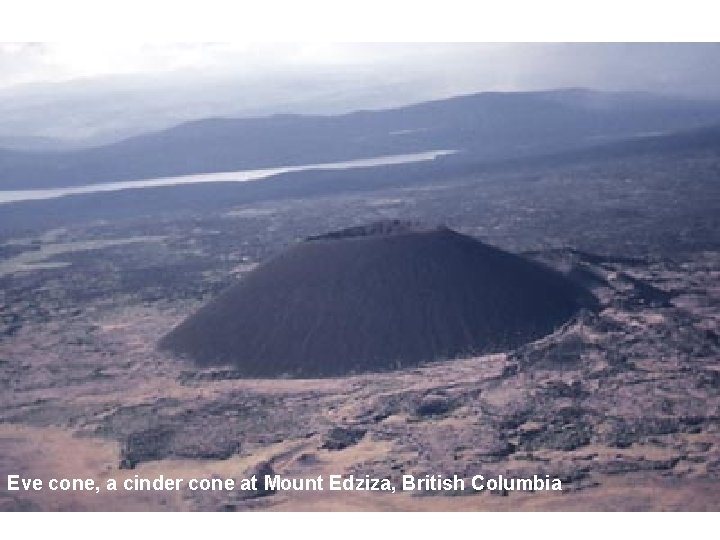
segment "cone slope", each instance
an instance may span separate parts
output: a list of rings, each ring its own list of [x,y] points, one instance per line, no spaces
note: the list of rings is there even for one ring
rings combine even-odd
[[[507,350],[551,332],[591,300],[591,296],[561,275],[535,263],[497,249],[446,228],[420,229],[404,224],[390,227],[385,224],[351,229],[306,240],[262,265],[179,325],[162,340],[160,345],[203,366],[231,364],[245,377],[327,377],[413,366],[429,361],[450,359]]]

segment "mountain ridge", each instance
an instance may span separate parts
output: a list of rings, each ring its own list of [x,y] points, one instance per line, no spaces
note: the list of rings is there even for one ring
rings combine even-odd
[[[341,115],[278,115],[267,117],[232,119],[216,118],[192,121],[169,129],[138,136],[105,146],[65,151],[39,152],[0,150],[0,189],[23,189],[57,187],[125,180],[348,160],[449,148],[464,151],[471,159],[482,162],[547,154],[593,146],[597,141],[625,138],[641,133],[688,129],[720,121],[720,102],[705,102],[636,94],[570,90],[557,91],[473,94],[383,110],[357,111]]]

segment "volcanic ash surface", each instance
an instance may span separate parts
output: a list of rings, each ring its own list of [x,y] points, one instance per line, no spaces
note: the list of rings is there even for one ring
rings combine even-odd
[[[241,376],[265,378],[290,377],[325,377],[396,369],[431,362],[508,350],[553,332],[582,307],[592,307],[594,299],[589,293],[559,273],[527,259],[500,250],[444,227],[428,228],[402,222],[382,222],[308,238],[260,266],[179,325],[161,341],[161,346],[202,366],[232,364]]]

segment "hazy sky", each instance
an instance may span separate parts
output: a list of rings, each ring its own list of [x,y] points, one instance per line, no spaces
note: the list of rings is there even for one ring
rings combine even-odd
[[[624,89],[642,89],[695,95],[720,96],[720,45],[716,44],[328,44],[254,43],[211,44],[102,44],[61,43],[57,44],[0,44],[0,86],[8,87],[31,82],[53,82],[79,78],[92,78],[110,75],[151,75],[204,73],[210,76],[244,76],[253,78],[292,74],[305,75],[334,71],[347,74],[366,72],[401,74],[409,80],[426,81],[442,87],[433,78],[443,78],[446,85],[471,90],[501,89],[512,90],[566,86]]]
[[[275,112],[337,112],[359,108],[376,108],[481,91],[510,91],[573,87],[583,87],[606,90],[639,90],[706,98],[720,98],[720,44],[634,44],[502,43],[438,44],[319,43],[145,44],[60,43],[56,44],[2,44],[0,48],[0,135],[41,135],[57,137],[85,137],[114,133],[118,136],[206,116],[235,116],[269,114]]]

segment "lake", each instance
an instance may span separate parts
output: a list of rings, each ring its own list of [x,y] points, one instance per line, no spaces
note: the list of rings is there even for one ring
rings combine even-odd
[[[312,170],[343,170],[357,168],[402,164],[432,160],[439,157],[456,153],[456,150],[434,150],[419,153],[401,154],[337,162],[278,167],[270,168],[199,174],[90,184],[49,189],[15,190],[0,190],[0,204],[34,200],[41,200],[81,194],[179,185],[216,182],[243,182],[259,180],[280,174]]]

